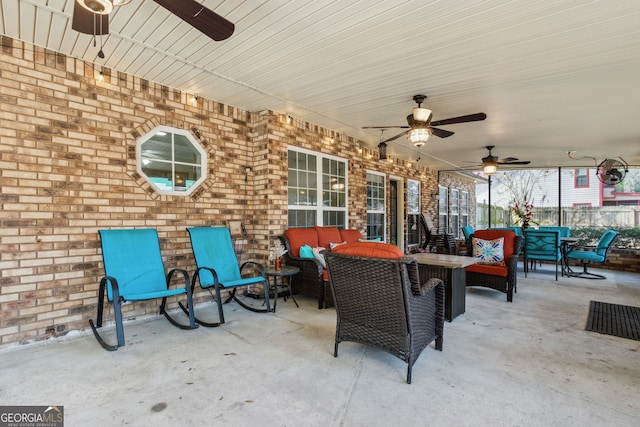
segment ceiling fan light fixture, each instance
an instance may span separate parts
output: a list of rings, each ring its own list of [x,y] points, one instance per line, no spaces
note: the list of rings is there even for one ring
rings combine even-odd
[[[413,119],[418,122],[426,122],[430,117],[432,113],[432,111],[428,109],[419,107],[414,107],[413,110]]]
[[[485,161],[483,164],[483,171],[486,175],[490,176],[496,173],[497,169],[497,162],[488,160],[490,161]]]
[[[116,7],[125,5],[129,3],[130,3],[131,0],[112,0],[113,6]]]
[[[428,128],[424,127],[418,127],[411,130],[408,134],[408,138],[415,146],[419,148],[425,145],[430,137],[430,133]]]
[[[107,15],[112,12],[114,4],[112,0],[76,0],[78,4],[92,13],[97,14],[103,15]]]

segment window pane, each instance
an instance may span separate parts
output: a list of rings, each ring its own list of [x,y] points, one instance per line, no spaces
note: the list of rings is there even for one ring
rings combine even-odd
[[[290,169],[288,172],[288,186],[291,187],[296,187],[298,186],[298,182],[297,175],[296,171],[294,171]]]
[[[288,228],[305,228],[312,227],[317,224],[315,224],[315,211],[297,210],[289,210],[288,217]]]
[[[174,134],[174,158],[176,162],[188,163],[195,164],[200,164],[200,154],[185,135]]]
[[[170,128],[160,126],[138,139],[137,143],[139,148],[140,156],[137,160],[138,171],[161,193],[177,192],[186,193],[197,184],[203,181],[206,176],[206,154],[194,138],[183,130],[177,129],[173,132],[169,131]]]
[[[386,176],[372,173],[366,173],[367,185],[367,239],[373,239],[379,237],[384,240],[385,224],[385,190]]]
[[[309,222],[309,218],[313,218],[312,225],[316,223],[319,214],[319,221],[323,221],[323,225],[331,224],[345,226],[347,197],[346,178],[346,161],[338,160],[290,150],[289,159],[297,158],[297,163],[289,162],[289,176],[295,176],[296,180],[290,180],[288,184],[288,193],[297,195],[288,199],[290,212],[296,212],[295,206],[310,206],[317,207],[317,210],[305,211],[309,217],[302,218],[289,214],[289,220],[295,220],[297,225]],[[318,164],[321,160],[322,164],[321,188],[318,188]],[[331,174],[332,170],[337,172],[342,170],[342,174]],[[318,200],[321,194],[322,199]],[[305,159],[304,163],[300,159]]]
[[[412,214],[416,214],[420,212],[420,182],[413,180],[407,180],[407,191],[408,209],[408,213]]]
[[[408,245],[417,245],[421,243],[420,241],[421,231],[421,227],[419,223],[419,214],[408,214],[408,237],[407,241]]]
[[[377,238],[384,239],[384,214],[372,213],[367,213],[367,239],[373,239]]]

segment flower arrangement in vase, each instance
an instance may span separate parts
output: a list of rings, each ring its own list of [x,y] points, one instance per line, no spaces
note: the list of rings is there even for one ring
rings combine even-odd
[[[521,205],[517,202],[512,210],[515,216],[515,220],[516,224],[520,224],[523,229],[529,228],[531,224],[537,224],[537,222],[533,221],[533,211],[534,205],[530,202],[525,202]]]
[[[281,270],[283,263],[282,257],[287,251],[281,241],[278,238],[270,250],[269,255],[269,261],[273,262],[275,270]]]

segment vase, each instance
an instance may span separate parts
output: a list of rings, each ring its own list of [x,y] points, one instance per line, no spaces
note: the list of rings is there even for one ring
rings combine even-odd
[[[530,225],[528,221],[523,221],[522,226],[521,226],[523,233],[526,229],[530,228]]]
[[[275,270],[281,270],[282,268],[282,258],[280,257],[276,257],[275,260],[275,264],[274,266]]]

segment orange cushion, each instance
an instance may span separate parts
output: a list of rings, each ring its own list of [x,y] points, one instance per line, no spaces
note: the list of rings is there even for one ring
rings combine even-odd
[[[471,272],[484,274],[498,276],[507,277],[508,273],[508,267],[504,266],[481,264],[477,263],[479,264],[475,264],[467,266],[466,269],[467,272]]]
[[[509,257],[514,254],[514,247],[515,239],[516,235],[514,231],[510,230],[496,230],[488,229],[486,230],[478,230],[474,232],[472,236],[478,238],[485,240],[493,240],[502,237],[504,238],[504,249],[503,251],[505,260],[508,260]]]
[[[352,243],[349,243],[335,247],[332,252],[341,254],[375,258],[387,258],[396,259],[404,257],[404,254],[401,249],[394,245],[385,243],[371,242],[356,242]]]
[[[314,228],[317,233],[319,246],[330,248],[330,243],[339,243],[343,242],[339,229],[336,227],[330,227],[314,226]]]
[[[324,282],[328,282],[329,280],[328,272],[327,269],[323,269],[323,280]]]
[[[339,230],[341,236],[341,240],[346,242],[349,243],[358,242],[358,240],[363,238],[362,235],[359,230],[355,229],[341,229],[343,230]]]
[[[304,245],[308,245],[313,248],[319,246],[318,241],[318,236],[316,230],[312,228],[294,228],[285,230],[285,235],[288,239],[291,247],[292,256],[299,257],[299,253],[300,247]]]

